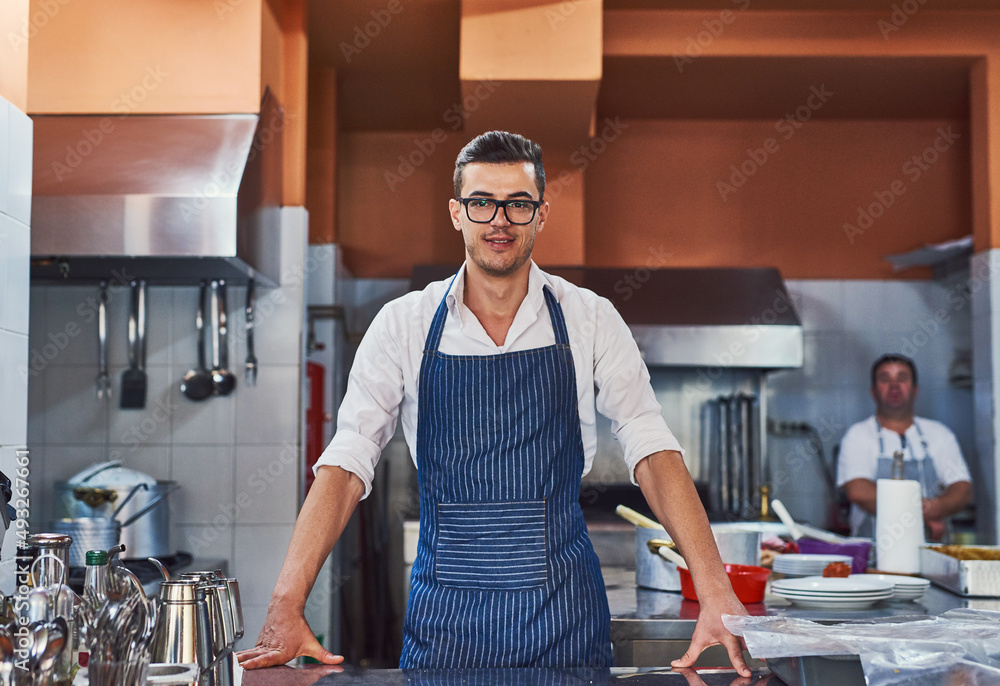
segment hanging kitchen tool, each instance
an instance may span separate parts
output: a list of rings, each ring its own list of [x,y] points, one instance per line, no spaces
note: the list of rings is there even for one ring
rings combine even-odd
[[[733,395],[721,396],[706,402],[706,407],[701,416],[703,435],[708,437],[706,442],[710,506],[713,516],[724,518],[754,519],[757,515],[759,487],[762,479],[761,468],[761,453],[760,406],[758,396],[751,394],[738,393]]]
[[[251,278],[248,282],[246,292],[245,318],[246,338],[245,381],[248,386],[255,386],[257,378],[258,366],[254,350],[255,306],[255,280]]]
[[[98,398],[110,398],[112,393],[112,384],[108,373],[107,352],[107,306],[108,298],[107,281],[101,281],[99,288],[98,313],[98,345],[99,373],[97,379],[97,392]]]
[[[236,384],[235,376],[228,368],[228,337],[227,314],[226,284],[224,280],[212,281],[212,313],[213,333],[213,362],[212,377],[215,395],[226,396],[232,393]]]
[[[145,370],[145,335],[146,317],[145,308],[146,286],[145,280],[132,280],[131,285],[131,304],[128,328],[129,348],[129,368],[123,373],[120,405],[121,409],[141,409],[145,407],[147,390],[147,378]]]
[[[214,386],[211,372],[206,368],[205,339],[205,312],[204,305],[207,292],[207,283],[203,280],[200,285],[199,296],[196,318],[197,341],[198,349],[198,360],[197,367],[186,373],[180,387],[183,394],[191,400],[200,401],[210,397],[214,392]]]

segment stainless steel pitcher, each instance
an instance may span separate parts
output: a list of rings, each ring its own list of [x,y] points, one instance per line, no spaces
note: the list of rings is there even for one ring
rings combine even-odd
[[[212,666],[222,653],[228,650],[228,645],[217,642],[205,590],[195,578],[161,582],[159,595],[160,611],[156,629],[153,636],[150,657],[152,663],[182,663],[197,664],[201,675],[200,686],[223,686],[214,681]]]

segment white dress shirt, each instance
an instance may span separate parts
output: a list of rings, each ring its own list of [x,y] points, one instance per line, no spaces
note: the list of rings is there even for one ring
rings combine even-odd
[[[629,330],[609,300],[544,272],[531,262],[528,289],[502,345],[496,345],[464,302],[464,264],[447,296],[448,313],[438,351],[451,355],[491,355],[528,350],[553,345],[555,338],[542,288],[550,287],[563,310],[575,367],[580,421],[585,461],[582,475],[590,471],[597,445],[595,408],[612,421],[612,431],[622,448],[634,484],[634,467],[644,457],[662,450],[682,450],[666,424],[650,384],[649,374]],[[393,435],[400,413],[408,449],[418,469],[420,456],[417,451],[418,381],[424,345],[434,315],[451,281],[450,277],[387,303],[378,313],[359,346],[338,416],[337,431],[315,466],[338,466],[357,475],[364,483],[367,498],[381,451]]]

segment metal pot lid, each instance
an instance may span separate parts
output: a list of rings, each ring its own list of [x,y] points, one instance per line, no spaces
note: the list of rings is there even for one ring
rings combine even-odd
[[[154,477],[139,471],[124,467],[119,460],[93,464],[66,481],[72,487],[81,486],[99,488],[131,488],[142,483],[152,488],[158,482]]]

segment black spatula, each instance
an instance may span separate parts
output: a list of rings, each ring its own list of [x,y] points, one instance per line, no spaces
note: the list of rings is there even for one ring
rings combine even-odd
[[[143,279],[138,281],[132,280],[131,285],[131,299],[128,329],[129,355],[129,368],[123,372],[120,405],[121,409],[142,409],[146,406],[147,384],[147,376],[145,370],[145,336],[146,314],[145,309],[146,283]]]

